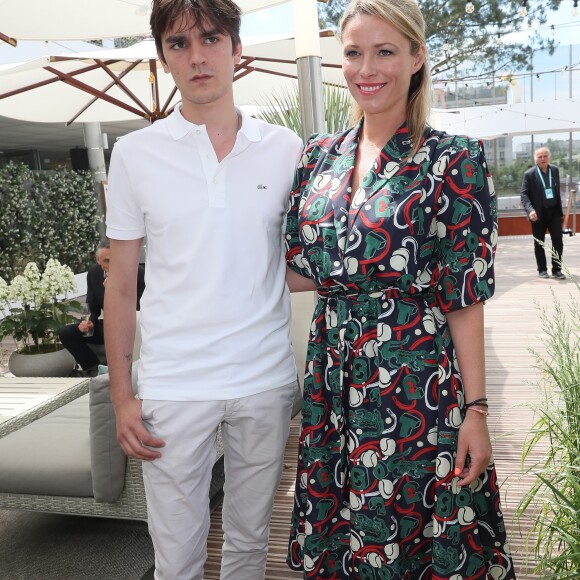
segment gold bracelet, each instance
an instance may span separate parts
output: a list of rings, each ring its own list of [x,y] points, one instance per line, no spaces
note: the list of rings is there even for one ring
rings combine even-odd
[[[489,416],[489,411],[481,409],[476,407],[471,406],[467,408],[468,411],[471,410],[479,413],[486,417]]]

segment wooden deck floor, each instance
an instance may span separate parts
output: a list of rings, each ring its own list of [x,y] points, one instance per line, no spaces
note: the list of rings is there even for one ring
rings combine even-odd
[[[522,495],[531,484],[531,477],[522,475],[521,462],[521,448],[533,422],[533,413],[528,406],[539,399],[540,393],[533,383],[538,379],[533,357],[529,351],[530,347],[542,352],[542,331],[539,321],[537,304],[550,311],[553,303],[551,291],[565,303],[571,295],[580,296],[574,281],[541,280],[536,275],[531,236],[500,237],[497,259],[497,291],[486,307],[487,379],[491,415],[489,421],[498,473],[502,488],[503,507],[519,580],[538,578],[525,565],[526,527],[513,522],[514,511]],[[285,467],[276,499],[272,523],[266,580],[290,580],[302,576],[288,570],[284,562],[289,525],[294,481],[296,450],[299,424],[297,418],[292,422],[291,432],[284,459]],[[208,545],[209,552],[205,580],[219,580],[219,564],[222,541],[221,526],[221,512],[218,508],[213,514]],[[574,273],[580,276],[580,235],[564,239],[564,263]],[[0,346],[0,375],[7,371],[7,358],[13,347],[12,341],[6,338]]]
[[[540,394],[533,384],[537,376],[529,346],[542,351],[541,331],[536,303],[550,310],[552,303],[552,292],[564,302],[573,294],[580,296],[573,281],[542,280],[537,277],[531,239],[528,235],[509,238],[501,237],[497,257],[497,291],[486,307],[487,373],[491,415],[489,425],[492,436],[499,480],[502,484],[503,507],[519,580],[538,578],[524,565],[526,525],[520,526],[513,521],[514,510],[524,492],[531,485],[531,478],[522,475],[521,462],[522,444],[528,433],[534,419],[529,404],[539,399]],[[284,563],[292,500],[295,456],[299,425],[296,418],[293,422],[285,457],[285,468],[276,499],[273,517],[266,580],[286,580],[301,578],[300,574],[291,572]],[[206,580],[219,580],[219,563],[222,540],[221,529],[221,510],[213,513],[209,541],[209,556],[206,568]],[[564,239],[564,261],[572,273],[580,274],[580,235]]]

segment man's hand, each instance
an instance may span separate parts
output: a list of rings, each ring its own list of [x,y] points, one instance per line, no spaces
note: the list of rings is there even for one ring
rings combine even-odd
[[[78,326],[78,330],[82,333],[85,334],[90,331],[94,329],[94,325],[90,320],[88,321],[81,321]]]
[[[530,212],[529,217],[532,222],[536,222],[538,219],[538,218],[537,214],[535,210],[532,210],[532,212]]]
[[[152,436],[145,427],[141,417],[142,401],[137,399],[129,399],[121,404],[115,406],[117,437],[119,443],[126,455],[146,461],[151,461],[161,457],[160,453],[148,448],[162,448],[165,444],[163,441]]]

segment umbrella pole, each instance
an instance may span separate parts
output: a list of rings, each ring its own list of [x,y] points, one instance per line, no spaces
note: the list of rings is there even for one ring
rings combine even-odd
[[[326,127],[323,97],[323,89],[321,69],[321,57],[311,56],[297,58],[298,74],[298,83],[304,142],[314,133],[326,132]]]
[[[296,59],[298,71],[298,84],[301,113],[303,136],[304,141],[314,132],[324,132],[326,128],[324,109],[321,66],[321,57],[317,5],[317,0],[293,0],[293,12]]]
[[[98,210],[99,214],[102,218],[97,227],[101,239],[105,240],[104,207],[101,193],[103,189],[103,182],[106,183],[107,177],[103,145],[103,137],[101,131],[101,127],[99,122],[83,123],[83,131],[85,144],[88,154],[89,167],[93,177],[94,190],[97,197]]]

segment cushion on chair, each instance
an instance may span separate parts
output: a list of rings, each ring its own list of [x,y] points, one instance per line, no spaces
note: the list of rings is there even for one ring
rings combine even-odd
[[[89,413],[88,394],[75,400],[30,424],[0,439],[0,492],[24,494],[84,497],[91,497],[93,493],[92,489],[88,419]]]
[[[89,389],[90,405],[90,452],[94,498],[98,502],[113,502],[118,499],[124,487],[126,464],[126,456],[116,440],[116,420],[110,397],[109,374],[103,374],[91,380]],[[136,387],[137,364],[133,363],[133,386],[134,392]]]

